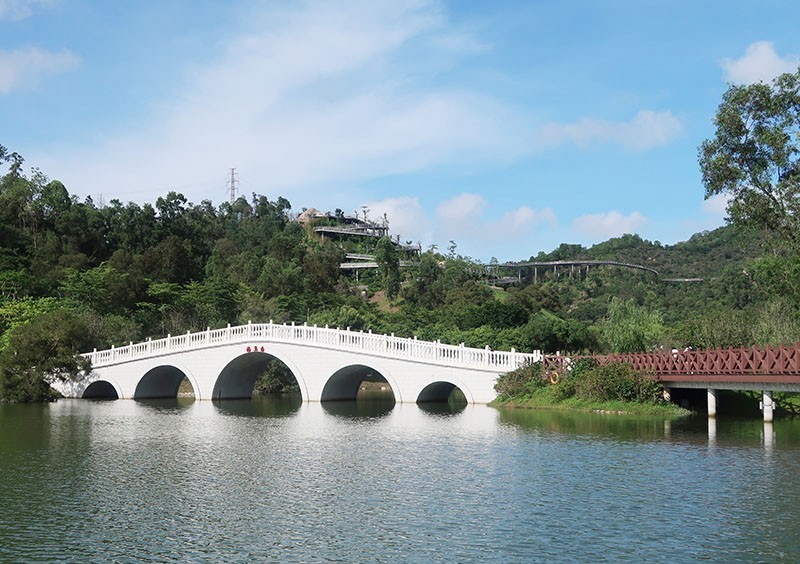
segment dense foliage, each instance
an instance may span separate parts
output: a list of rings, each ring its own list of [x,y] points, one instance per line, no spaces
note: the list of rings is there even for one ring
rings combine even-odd
[[[733,221],[739,225],[768,230],[780,241],[795,246],[800,245],[800,230],[797,225],[800,211],[800,69],[796,72],[779,75],[771,84],[731,85],[724,96],[715,118],[716,131],[714,138],[706,141],[700,146],[700,164],[707,197],[721,194],[730,197],[728,210]]]
[[[257,194],[215,207],[209,202],[191,203],[182,194],[171,192],[151,203],[81,201],[62,184],[35,169],[25,172],[22,157],[0,146],[0,162],[8,170],[0,179],[0,400],[47,399],[47,378],[77,378],[86,367],[76,360],[73,353],[155,337],[255,321],[295,322],[369,330],[483,348],[580,352],[627,351],[691,345],[697,348],[800,341],[797,313],[800,285],[784,259],[757,234],[733,225],[697,235],[673,247],[627,235],[588,248],[567,244],[528,261],[610,260],[647,266],[659,273],[612,266],[545,269],[482,264],[456,253],[455,241],[442,254],[434,247],[420,254],[388,236],[352,237],[316,232],[314,227],[346,225],[352,220],[340,211],[302,222],[287,200]],[[340,269],[348,254],[373,256],[377,268],[354,271]],[[273,367],[260,391],[282,388],[286,374]],[[788,262],[800,273],[800,261]]]
[[[626,364],[600,365],[589,357],[576,362],[570,370],[559,373],[546,373],[541,363],[531,364],[505,374],[499,378],[495,386],[500,404],[548,406],[568,405],[588,407],[625,405],[627,409],[632,409],[634,404],[642,404],[648,406],[663,406],[668,403],[664,398],[664,388],[659,382],[633,370]]]

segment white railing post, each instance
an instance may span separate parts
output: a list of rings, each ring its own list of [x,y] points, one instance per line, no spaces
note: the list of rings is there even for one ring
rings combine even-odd
[[[510,353],[510,364],[512,364],[508,367],[511,371],[517,368],[517,353],[514,347],[512,347]]]
[[[210,342],[210,327],[207,327],[205,334],[205,343],[207,346]]]
[[[112,343],[111,350],[111,357],[112,363],[115,359],[116,361],[116,352],[115,347]]]
[[[248,320],[247,329],[247,337],[249,341],[252,337],[252,324],[251,320]]]
[[[168,333],[166,341],[166,349],[167,351],[171,351],[171,334]]]
[[[226,342],[229,342],[231,339],[231,327],[230,323],[227,324],[226,335]]]
[[[491,349],[490,349],[489,345],[486,345],[484,351],[485,349],[485,365],[488,366],[490,365],[490,353]]]

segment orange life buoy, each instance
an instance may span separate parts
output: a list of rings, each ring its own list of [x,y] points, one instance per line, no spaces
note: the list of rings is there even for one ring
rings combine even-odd
[[[559,381],[559,376],[558,372],[554,371],[550,373],[549,380],[551,384],[557,384]]]

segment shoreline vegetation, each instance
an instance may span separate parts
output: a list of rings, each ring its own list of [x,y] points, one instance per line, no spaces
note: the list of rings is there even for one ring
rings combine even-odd
[[[490,405],[494,407],[511,408],[569,410],[611,414],[652,415],[668,417],[679,417],[689,415],[690,411],[664,399],[664,386],[624,364],[601,365],[590,359],[577,361],[571,370],[562,374],[556,379],[546,378],[541,362],[527,365],[502,375],[495,386],[498,396]]]

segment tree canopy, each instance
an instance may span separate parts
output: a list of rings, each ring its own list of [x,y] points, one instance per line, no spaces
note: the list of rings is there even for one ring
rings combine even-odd
[[[781,240],[796,246],[800,243],[800,227],[798,223],[800,206],[800,69],[794,73],[781,74],[770,84],[730,85],[717,111],[714,122],[716,127],[714,138],[704,141],[699,150],[699,160],[707,198],[716,195],[723,195],[729,198],[728,210],[731,220],[738,225],[765,229],[773,233]]]

